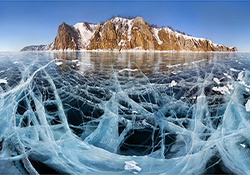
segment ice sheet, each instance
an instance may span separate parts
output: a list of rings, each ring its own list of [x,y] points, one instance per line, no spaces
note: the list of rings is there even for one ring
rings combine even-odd
[[[0,54],[0,72],[0,77],[9,83],[0,83],[0,172],[7,174],[41,174],[45,173],[78,174],[198,174],[228,173],[250,174],[249,154],[250,132],[249,107],[250,93],[246,90],[250,84],[249,55],[218,53],[133,53],[91,52],[29,52],[25,53]],[[234,64],[236,56],[242,64]],[[204,57],[208,60],[200,62]]]

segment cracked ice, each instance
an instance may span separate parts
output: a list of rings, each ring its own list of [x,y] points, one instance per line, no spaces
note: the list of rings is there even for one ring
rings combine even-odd
[[[10,174],[49,174],[57,173],[68,174],[212,174],[226,173],[245,174],[250,174],[249,152],[250,142],[250,93],[248,89],[250,85],[250,64],[249,53],[192,53],[110,52],[27,52],[23,53],[0,53],[0,172]]]

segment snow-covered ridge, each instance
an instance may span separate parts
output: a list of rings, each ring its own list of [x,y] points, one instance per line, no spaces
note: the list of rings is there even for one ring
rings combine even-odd
[[[171,29],[167,27],[163,28],[159,28],[153,27],[151,30],[154,37],[160,46],[163,42],[159,39],[158,32],[163,29],[168,33],[174,34],[176,37],[177,38],[182,36],[185,40],[193,40],[191,39],[198,41],[203,41],[207,40],[210,44],[214,44],[216,46],[220,44],[218,44],[212,43],[212,41],[205,38],[199,38],[182,34],[172,30]],[[111,19],[111,22],[115,24],[116,25],[115,27],[117,31],[117,29],[120,21],[123,27],[124,26],[128,25],[128,28],[127,33],[130,41],[131,38],[130,33],[131,35],[131,31],[133,24],[133,20],[135,19],[128,19],[120,17],[116,17]],[[136,27],[132,28],[135,29],[135,28]]]
[[[171,30],[171,29],[167,27],[163,29],[166,31],[166,32],[174,34],[177,38],[180,37],[182,37],[186,40],[192,40],[197,43],[197,42],[202,41],[202,42],[207,41],[208,41],[209,44],[214,46],[215,47],[222,46],[224,45],[214,43],[210,40],[205,38],[200,38],[192,36],[182,34],[176,31]],[[162,29],[158,29],[158,31],[160,30]],[[231,48],[233,48],[232,46]]]

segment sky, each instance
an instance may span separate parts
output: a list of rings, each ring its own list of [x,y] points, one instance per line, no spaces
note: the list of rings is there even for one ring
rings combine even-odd
[[[73,25],[79,22],[86,22],[97,23],[109,19],[112,15],[116,16],[120,15],[129,16],[141,16],[147,23],[162,26],[171,26],[173,29],[181,31],[196,37],[209,38],[212,42],[228,46],[236,46],[239,51],[250,51],[250,0],[242,1],[223,0],[219,1],[211,0],[192,0],[173,1],[167,0],[139,0],[135,1],[129,0],[124,1],[110,0],[97,0],[93,1],[81,0],[76,0],[72,1],[66,0],[14,0],[0,0],[0,51],[18,51],[28,45],[50,44],[55,39],[58,26],[63,22]]]

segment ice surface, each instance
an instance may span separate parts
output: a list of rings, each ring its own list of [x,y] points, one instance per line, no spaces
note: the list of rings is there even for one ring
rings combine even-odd
[[[250,93],[248,89],[250,85],[249,58],[249,53],[155,53],[137,52],[133,53],[97,52],[28,52],[24,53],[0,53],[0,79],[8,81],[0,84],[0,172],[4,174],[52,174],[56,173],[67,174],[218,174],[226,173],[245,174],[250,174],[249,152],[250,138],[250,105]],[[242,64],[235,63],[235,59],[239,60]]]

